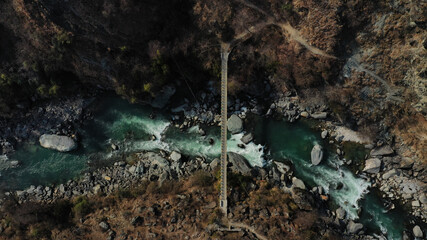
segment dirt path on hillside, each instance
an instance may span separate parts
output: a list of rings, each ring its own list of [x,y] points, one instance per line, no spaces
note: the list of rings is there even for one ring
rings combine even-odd
[[[274,17],[269,14],[255,5],[245,0],[236,0],[244,5],[257,11],[269,19],[263,23],[258,24],[252,27],[254,31],[258,31],[264,27],[269,25],[273,25],[279,27],[284,32],[288,34],[291,39],[301,44],[308,50],[313,53],[313,54],[335,59],[336,57],[326,53],[326,52],[309,44],[307,40],[303,37],[301,35],[298,30],[294,28],[287,22],[277,22]],[[235,37],[233,41],[234,42],[240,39],[253,32],[249,31],[240,34]]]

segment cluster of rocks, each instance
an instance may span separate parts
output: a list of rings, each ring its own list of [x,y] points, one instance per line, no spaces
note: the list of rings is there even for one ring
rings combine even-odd
[[[10,160],[7,155],[0,155],[0,177],[1,175],[1,171],[6,170],[11,168],[15,168],[19,166],[20,164],[20,162],[16,160]]]
[[[371,180],[383,193],[383,197],[392,200],[398,200],[411,205],[413,211],[411,213],[415,216],[427,220],[427,199],[426,195],[427,189],[427,185],[424,180],[425,178],[425,173],[423,168],[415,164],[413,160],[409,158],[403,158],[395,154],[395,151],[388,145],[384,145],[372,149],[369,155],[369,157],[365,162],[365,167],[363,171],[370,174]],[[390,208],[395,207],[392,204]]]
[[[425,221],[427,218],[427,207],[426,200],[427,184],[425,184],[425,170],[413,160],[409,158],[399,156],[393,148],[389,145],[379,142],[375,145],[370,143],[370,139],[356,132],[341,126],[336,126],[328,122],[325,130],[322,131],[321,136],[324,139],[329,137],[329,143],[337,143],[337,154],[346,164],[352,164],[352,160],[343,158],[344,153],[340,144],[347,141],[355,142],[360,144],[365,143],[365,148],[371,151],[365,158],[362,172],[356,171],[359,176],[367,179],[372,183],[372,187],[377,187],[383,194],[383,198],[390,200],[385,207],[390,210],[396,207],[392,201],[398,200],[401,202],[410,204],[412,210],[411,212],[414,216],[419,217]],[[360,225],[352,224],[352,227],[347,228],[347,231],[354,232],[359,232]],[[342,216],[342,209],[339,209],[340,213],[336,213],[337,216]],[[416,236],[420,234],[414,231],[412,235]],[[319,151],[313,148],[313,151],[319,153]]]
[[[89,114],[85,114],[84,110],[94,99],[85,99],[78,96],[73,98],[69,98],[65,100],[56,100],[42,104],[37,107],[30,108],[25,111],[14,113],[13,118],[3,119],[0,123],[0,154],[11,154],[14,150],[14,144],[25,141],[37,141],[42,134],[48,133],[68,136],[77,135],[74,126],[75,124],[79,125],[83,123],[85,119],[90,118]]]

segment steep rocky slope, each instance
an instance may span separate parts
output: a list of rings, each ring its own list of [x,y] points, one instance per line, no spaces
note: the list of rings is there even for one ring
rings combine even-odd
[[[413,133],[411,129],[425,129],[426,105],[426,60],[425,4],[411,1],[286,1],[192,1],[124,1],[102,0],[85,3],[70,1],[63,3],[47,1],[2,0],[0,21],[1,100],[1,111],[8,112],[18,103],[44,98],[57,96],[64,92],[76,92],[72,87],[80,83],[115,90],[120,94],[128,96],[132,101],[149,98],[157,93],[163,85],[180,79],[188,81],[191,86],[202,85],[209,79],[217,79],[219,72],[219,41],[228,41],[242,34],[246,34],[232,52],[230,64],[230,89],[232,93],[242,92],[257,95],[266,93],[263,81],[268,80],[278,92],[296,91],[309,100],[318,95],[325,102],[334,103],[338,116],[355,127],[372,128],[372,122],[378,127],[378,121],[384,120],[384,129],[398,127],[394,132],[405,134],[404,141],[411,145],[425,144],[425,131]],[[423,148],[417,145],[416,150]]]

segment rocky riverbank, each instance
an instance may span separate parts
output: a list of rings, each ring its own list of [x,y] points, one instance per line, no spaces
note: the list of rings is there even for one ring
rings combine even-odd
[[[404,165],[396,151],[385,143],[380,141],[375,142],[359,133],[344,127],[334,121],[334,115],[326,105],[303,106],[305,102],[298,97],[287,94],[278,95],[273,94],[264,98],[246,98],[242,100],[238,98],[231,98],[229,104],[229,111],[233,114],[230,118],[230,132],[238,133],[242,132],[247,124],[247,115],[251,113],[285,119],[292,122],[302,118],[310,118],[322,121],[318,123],[324,128],[321,134],[322,138],[327,138],[330,144],[335,146],[337,153],[346,164],[360,164],[360,171],[356,174],[369,180],[373,186],[378,186],[390,200],[404,199],[412,204],[415,216],[425,219],[425,200],[423,180],[425,173],[423,169],[415,167],[413,162],[405,158],[408,163]],[[197,158],[188,161],[178,153],[173,153],[171,157],[165,152],[158,153],[141,153],[136,156],[138,162],[135,166],[124,162],[115,163],[115,166],[99,169],[77,181],[72,180],[55,188],[43,186],[34,186],[24,191],[17,191],[16,195],[21,202],[33,200],[49,203],[78,196],[95,196],[101,193],[110,194],[122,188],[128,188],[143,180],[160,182],[180,179],[193,173],[198,170],[211,171],[209,160]],[[173,114],[171,119],[174,125],[183,130],[198,125],[220,125],[219,115],[213,114],[220,111],[217,102],[218,95],[214,92],[207,94],[202,92],[197,95],[197,102],[182,98],[182,102],[175,101],[173,105],[168,106]],[[300,180],[286,174],[291,167],[276,163],[266,169],[248,170],[248,166],[239,172],[264,180],[273,181],[279,184],[284,192],[292,193],[295,188],[306,189],[305,184]],[[351,159],[346,159],[342,144],[349,141],[361,143],[372,152],[360,163],[352,163]],[[330,211],[329,216],[337,216],[341,220],[340,227],[345,228],[347,232],[360,233],[364,229],[359,224],[345,219],[346,212],[341,209],[335,213]],[[311,190],[313,196],[321,202],[328,201],[328,197],[320,186]],[[241,140],[245,143],[252,141],[251,133],[247,132]],[[199,127],[199,134],[204,135],[203,127]],[[263,108],[265,101],[270,103],[268,108]],[[67,135],[72,133],[56,131],[56,133]],[[394,172],[395,167],[400,168]],[[113,146],[113,151],[118,149]]]
[[[26,107],[18,111],[14,112],[12,116],[0,119],[0,154],[9,154],[13,152],[17,144],[30,141],[34,142],[39,140],[40,136],[46,133],[50,133],[71,136],[77,136],[77,128],[83,124],[90,117],[90,113],[85,111],[95,98],[79,96],[75,97],[68,96],[65,100],[58,99],[39,104],[31,108]]]
[[[80,196],[96,197],[104,194],[110,195],[122,190],[137,186],[143,182],[156,182],[160,184],[170,181],[180,181],[188,178],[197,172],[217,172],[219,162],[218,158],[210,162],[202,158],[188,158],[180,155],[176,152],[169,153],[162,151],[160,153],[148,152],[135,154],[132,159],[132,164],[125,162],[116,162],[113,167],[102,168],[90,173],[86,173],[80,180],[71,180],[66,183],[55,187],[41,186],[32,186],[25,190],[8,193],[9,197],[15,198],[20,203],[32,201],[48,204],[65,199],[74,199]],[[231,152],[229,156],[230,168],[234,173],[252,180],[248,180],[247,191],[255,191],[260,188],[261,181],[265,181],[279,189],[284,193],[290,194],[292,200],[301,211],[315,211],[326,219],[323,223],[325,226],[324,233],[336,232],[348,239],[375,239],[368,236],[363,237],[363,225],[345,219],[345,212],[340,209],[335,213],[326,209],[326,203],[329,198],[322,188],[307,189],[303,181],[293,176],[290,166],[276,161],[266,168],[252,168],[242,156]],[[258,231],[266,235],[270,234],[267,229],[262,229],[254,224],[254,212],[243,205],[231,204],[229,218],[251,224]],[[242,194],[231,189],[230,202],[240,202]],[[283,214],[271,212],[267,209],[261,209],[256,211],[266,218],[272,217],[276,214]],[[221,226],[213,224],[207,227],[206,231],[208,235],[220,230]]]

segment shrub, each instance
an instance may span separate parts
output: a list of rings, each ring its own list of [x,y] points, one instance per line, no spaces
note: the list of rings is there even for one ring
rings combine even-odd
[[[133,198],[134,196],[130,190],[129,189],[125,189],[121,188],[120,189],[116,191],[115,195],[118,199],[122,199]]]
[[[199,171],[195,173],[194,173],[190,180],[192,186],[205,187],[211,187],[214,182],[214,178],[207,172],[203,171]]]
[[[29,230],[29,235],[31,238],[39,240],[40,239],[50,239],[51,237],[51,232],[47,226],[43,224],[34,224],[36,225],[32,225]]]
[[[209,217],[208,219],[209,223],[209,224],[218,223],[218,224],[222,222],[221,221],[224,215],[223,214],[222,210],[220,208],[216,208]]]
[[[43,84],[39,86],[36,91],[37,91],[38,94],[42,97],[46,97],[48,94],[47,86],[44,84]]]
[[[149,184],[148,184],[146,192],[150,194],[179,194],[177,193],[181,192],[181,183],[169,180],[170,181],[165,181],[161,184],[160,184],[157,182],[152,182]]]
[[[54,96],[58,95],[59,90],[60,88],[61,87],[55,84],[53,85],[49,88],[49,95]]]
[[[71,211],[72,204],[69,201],[65,200],[59,200],[52,206],[52,210],[51,213],[54,220],[58,223],[64,223],[68,222]]]
[[[84,216],[88,214],[92,211],[92,205],[88,200],[86,197],[78,197],[75,201],[74,203],[73,210],[74,215],[79,218]]]

